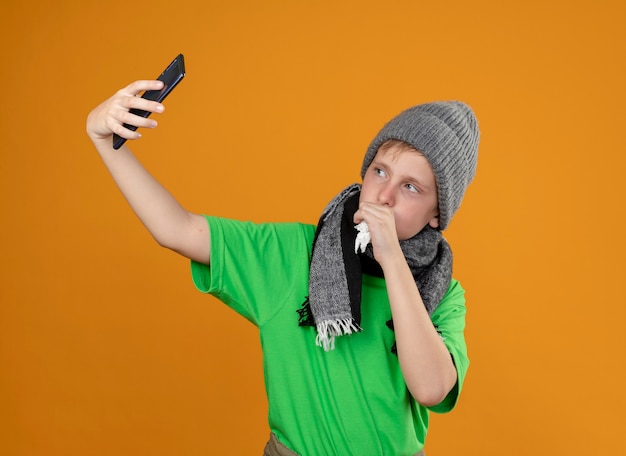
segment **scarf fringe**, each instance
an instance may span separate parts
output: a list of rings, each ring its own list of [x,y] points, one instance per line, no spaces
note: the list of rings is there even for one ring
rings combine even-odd
[[[316,325],[317,332],[316,341],[316,345],[322,347],[326,352],[334,350],[335,346],[335,336],[347,335],[358,332],[362,330],[353,318],[344,318],[346,319],[334,320],[328,320],[321,322]]]

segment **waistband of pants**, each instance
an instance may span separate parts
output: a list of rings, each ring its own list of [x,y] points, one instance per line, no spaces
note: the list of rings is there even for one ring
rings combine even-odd
[[[298,454],[294,452],[281,443],[278,439],[274,433],[270,433],[270,438],[265,447],[264,451],[263,456],[298,456]],[[425,456],[424,450],[422,450],[413,456]]]
[[[265,447],[264,451],[263,456],[299,456],[294,452],[281,443],[273,432],[270,434],[270,438]]]

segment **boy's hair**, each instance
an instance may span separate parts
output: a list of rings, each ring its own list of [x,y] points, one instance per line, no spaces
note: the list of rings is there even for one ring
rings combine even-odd
[[[477,121],[471,108],[462,102],[451,101],[447,102],[435,102],[415,106],[404,111],[387,123],[370,144],[363,161],[361,173],[362,178],[381,145],[390,140],[397,140],[410,146],[425,156],[431,165],[437,183],[439,207],[439,227],[442,231],[448,226],[452,217],[459,207],[467,187],[476,173],[479,132]]]
[[[399,151],[410,151],[415,152],[421,155],[423,155],[422,153],[410,144],[406,142],[400,140],[394,139],[390,139],[381,144],[378,149],[379,152],[384,152],[396,146]]]

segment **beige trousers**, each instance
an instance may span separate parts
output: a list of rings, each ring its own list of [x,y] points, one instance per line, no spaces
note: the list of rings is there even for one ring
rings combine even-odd
[[[270,438],[264,450],[263,456],[299,456],[295,453],[281,443],[277,438],[274,433],[270,433]],[[413,456],[426,456],[423,450]]]

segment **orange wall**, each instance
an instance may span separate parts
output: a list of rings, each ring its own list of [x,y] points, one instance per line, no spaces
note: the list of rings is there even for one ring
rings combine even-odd
[[[626,253],[623,210],[626,143],[624,138],[626,5],[623,1],[323,1],[154,1],[129,7],[128,1],[8,2],[0,5],[0,33],[3,61],[0,109],[0,212],[0,453],[8,455],[154,455],[259,454],[268,434],[260,355],[255,328],[213,299],[194,291],[185,260],[156,246],[117,191],[83,130],[89,109],[135,78],[153,78],[179,51],[186,54],[188,76],[170,98],[159,126],[132,147],[145,164],[190,210],[256,221],[315,220],[328,200],[342,187],[358,179],[361,158],[370,139],[388,118],[412,104],[438,99],[461,98],[475,107],[482,130],[478,176],[447,235],[455,251],[455,273],[468,291],[468,341],[472,363],[461,403],[451,415],[436,416],[427,446],[429,455],[616,454],[620,448],[625,400],[625,297],[620,291]]]

